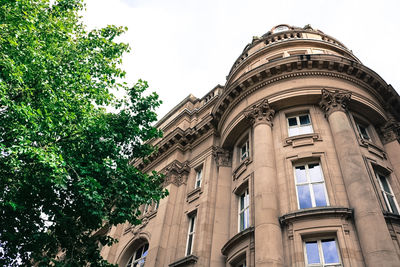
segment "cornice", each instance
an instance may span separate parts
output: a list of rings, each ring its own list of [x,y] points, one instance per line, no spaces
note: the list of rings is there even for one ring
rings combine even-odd
[[[213,109],[212,113],[219,130],[229,111],[239,102],[255,91],[270,84],[283,80],[308,76],[326,76],[346,80],[364,88],[376,97],[382,106],[388,106],[391,112],[400,120],[400,98],[394,89],[383,80],[380,76],[370,69],[359,63],[346,58],[333,55],[302,55],[284,58],[262,65],[243,75],[231,85],[226,87],[224,93],[221,95]]]
[[[318,217],[338,217],[336,216],[347,218],[353,218],[354,213],[353,209],[348,208],[344,207],[333,207],[327,206],[329,207],[319,207],[299,210],[282,215],[279,219],[281,225],[286,225],[294,221],[304,219],[314,219]]]
[[[224,256],[227,256],[232,249],[233,248],[244,239],[250,238],[250,236],[254,236],[254,228],[255,227],[251,226],[235,235],[225,243],[226,244],[222,247],[221,252]]]

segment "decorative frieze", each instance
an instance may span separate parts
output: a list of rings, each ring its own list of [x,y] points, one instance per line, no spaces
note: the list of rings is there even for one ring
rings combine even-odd
[[[251,124],[254,124],[265,123],[271,126],[272,126],[272,120],[274,116],[275,112],[270,106],[267,99],[263,99],[263,100],[246,109],[244,114],[246,118],[250,121]]]
[[[216,147],[216,145],[213,149],[212,153],[218,167],[222,167],[220,166],[226,167],[230,167],[232,166],[231,157],[229,150],[224,149],[220,147]]]
[[[165,168],[161,171],[165,176],[163,187],[165,187],[171,183],[177,185],[175,186],[179,186],[186,183],[190,169],[187,162],[182,163],[176,160],[175,160]]]
[[[319,104],[321,108],[325,113],[325,117],[329,117],[330,114],[336,111],[346,111],[347,109],[348,102],[350,101],[351,96],[351,92],[344,90],[338,90],[340,89],[332,90],[322,89],[322,99]]]

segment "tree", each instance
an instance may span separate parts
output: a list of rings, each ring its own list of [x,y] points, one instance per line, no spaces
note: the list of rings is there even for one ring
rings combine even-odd
[[[162,133],[151,125],[157,119],[154,110],[161,103],[156,93],[146,94],[147,83],[141,80],[131,88],[121,81],[125,73],[119,66],[122,54],[129,51],[129,45],[115,41],[126,29],[119,27],[111,26],[87,32],[78,13],[84,9],[83,0],[60,0],[52,3],[48,0],[3,0],[0,5],[0,229],[0,265],[30,264],[64,266],[108,266],[99,253],[99,244],[106,245],[116,241],[104,234],[95,234],[98,229],[129,221],[132,225],[140,223],[138,207],[150,200],[158,201],[168,193],[162,189],[163,177],[158,173],[144,174],[129,163],[133,159],[144,158],[155,149],[145,141],[160,137]],[[114,90],[127,90],[127,97],[118,100],[113,94]]]

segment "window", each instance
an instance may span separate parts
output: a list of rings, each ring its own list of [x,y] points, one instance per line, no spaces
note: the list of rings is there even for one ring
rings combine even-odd
[[[145,259],[148,253],[148,249],[149,247],[148,243],[147,243],[143,245],[138,249],[136,250],[130,258],[126,266],[127,267],[141,267],[145,265]]]
[[[397,202],[392,190],[392,189],[386,176],[382,174],[377,172],[376,174],[380,187],[386,206],[387,210],[392,213],[399,214],[399,210]]]
[[[248,158],[249,156],[249,142],[247,139],[240,147],[240,161],[242,161]]]
[[[362,139],[370,141],[371,139],[367,129],[368,127],[364,124],[362,124],[358,122],[356,122],[356,124],[359,135]]]
[[[304,114],[296,116],[290,117],[287,118],[288,126],[289,137],[299,135],[311,133],[313,133],[313,130],[311,122],[310,115],[308,114]]]
[[[202,178],[202,168],[203,167],[199,168],[196,170],[196,174],[195,189],[200,187],[201,186]]]
[[[194,240],[195,230],[195,224],[196,216],[195,214],[190,217],[189,218],[189,222],[188,233],[186,251],[186,256],[191,255],[192,253],[193,244]]]
[[[238,218],[239,224],[238,222],[239,228],[239,232],[249,227],[249,192],[248,188],[240,195],[239,200],[239,211]]]
[[[234,266],[241,267],[246,267],[247,265],[246,266],[246,261],[244,261],[246,260],[242,261],[238,264]]]
[[[328,202],[324,179],[321,168],[319,163],[310,163],[303,165],[295,166],[295,177],[296,189],[298,200],[298,204],[300,209],[322,206],[329,206]]]
[[[333,266],[337,267],[342,266],[340,259],[339,251],[336,240],[333,238],[329,239],[324,239],[320,240],[308,241],[304,242],[306,266],[321,267],[329,266]]]
[[[146,214],[149,210],[151,206],[152,201],[150,200],[144,205],[143,214]]]

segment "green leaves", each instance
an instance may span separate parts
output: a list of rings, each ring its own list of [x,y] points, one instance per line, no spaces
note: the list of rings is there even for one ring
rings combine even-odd
[[[83,1],[73,0],[58,1],[51,5],[48,0],[5,0],[0,5],[0,187],[0,244],[5,254],[0,256],[0,265],[14,265],[17,258],[25,265],[31,265],[33,261],[41,266],[84,266],[88,264],[95,266],[108,266],[98,252],[98,243],[109,244],[115,241],[106,235],[93,235],[106,221],[109,226],[128,221],[134,224],[139,223],[137,208],[151,199],[158,200],[166,195],[161,186],[164,177],[156,173],[144,174],[128,163],[134,158],[144,158],[152,152],[154,148],[144,142],[161,136],[161,132],[152,126],[156,118],[154,109],[162,103],[156,94],[144,94],[149,85],[144,81],[140,81],[131,88],[119,80],[125,76],[125,72],[119,68],[122,54],[129,51],[129,45],[113,41],[127,29],[111,26],[87,33],[77,14],[83,9]],[[111,92],[116,90],[127,90],[127,98],[118,101]],[[112,108],[116,112],[110,113],[100,106]],[[55,257],[62,250],[63,258]]]

